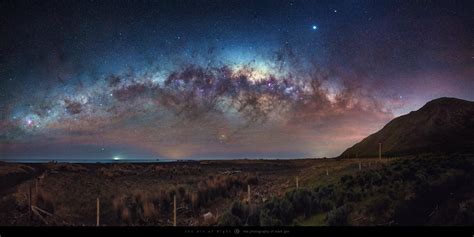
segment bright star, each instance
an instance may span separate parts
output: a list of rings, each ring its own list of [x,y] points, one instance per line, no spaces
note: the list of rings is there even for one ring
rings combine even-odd
[[[117,161],[121,159],[119,157],[115,157],[114,156],[113,160]]]
[[[319,28],[315,25],[313,25],[312,28],[313,30],[317,30]]]

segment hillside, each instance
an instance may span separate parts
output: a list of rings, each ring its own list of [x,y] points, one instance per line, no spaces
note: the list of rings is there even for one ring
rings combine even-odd
[[[441,98],[430,101],[420,109],[394,119],[377,132],[369,136],[342,153],[340,157],[378,157],[378,144],[382,142],[382,156],[395,156],[426,153],[454,153],[458,152],[463,153],[474,152],[474,102],[453,98]]]

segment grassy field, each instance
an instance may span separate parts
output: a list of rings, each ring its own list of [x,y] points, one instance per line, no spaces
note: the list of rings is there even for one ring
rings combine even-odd
[[[326,221],[326,214],[324,213],[318,213],[320,214],[313,215],[307,218],[299,220],[297,220],[296,225],[299,226],[327,226]]]
[[[473,178],[466,172],[472,165],[472,158],[465,156],[436,157],[435,156],[382,159],[343,159],[257,160],[213,161],[139,164],[0,164],[1,177],[10,177],[0,188],[3,195],[0,201],[0,225],[96,225],[96,199],[100,199],[100,225],[173,225],[173,196],[177,198],[177,224],[185,226],[206,225],[299,225],[303,226],[342,225],[442,224],[471,223],[469,214],[472,207],[472,183],[459,181]],[[432,202],[439,212],[458,215],[455,223],[437,217],[436,213],[431,215],[428,221],[416,219],[405,223],[399,221],[404,218],[403,205],[419,205],[419,199],[423,200],[425,192],[445,192],[443,184],[451,191],[457,190],[456,194]],[[32,204],[52,214],[41,217],[34,215],[30,221],[28,211],[28,188],[32,185]],[[450,187],[451,178],[462,185],[458,187]],[[251,188],[251,199],[249,204],[247,189],[249,184]],[[462,204],[462,211],[455,208]],[[296,190],[296,178],[300,186]],[[430,190],[434,187],[442,190]],[[37,182],[35,177],[42,177]],[[434,208],[429,205],[424,209]]]
[[[361,167],[359,171],[359,161],[355,160],[342,162],[337,165],[333,165],[334,174],[332,178],[316,172],[305,177],[310,185],[297,189],[291,189],[282,197],[273,199],[258,208],[242,205],[242,211],[235,210],[239,205],[233,205],[220,220],[220,225],[301,225],[305,226],[340,225],[370,226],[375,225],[472,225],[474,221],[474,179],[472,174],[473,162],[472,155],[454,155],[446,156],[426,155],[415,157],[408,157],[393,159],[364,166],[366,160],[360,160]],[[260,218],[251,222],[239,213],[248,213]]]

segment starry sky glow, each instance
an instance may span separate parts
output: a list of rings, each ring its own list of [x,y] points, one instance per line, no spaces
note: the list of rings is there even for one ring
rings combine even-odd
[[[445,96],[474,100],[473,35],[469,1],[237,1],[233,0],[195,1],[105,1],[50,1],[2,1],[0,7],[0,158],[109,159],[168,158],[177,159],[286,158],[337,156],[347,147],[376,131],[393,118],[417,109],[429,100]]]

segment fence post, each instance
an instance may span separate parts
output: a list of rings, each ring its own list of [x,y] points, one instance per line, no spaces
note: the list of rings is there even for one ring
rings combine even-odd
[[[32,216],[32,191],[31,182],[28,182],[28,202],[29,210],[28,208],[29,215],[29,219],[31,222]]]
[[[174,215],[173,222],[173,226],[176,226],[177,217],[176,208],[176,195],[174,195],[173,198],[173,206],[174,210],[173,215]]]
[[[362,165],[361,167],[361,162],[359,160],[359,171],[361,171]]]
[[[326,175],[328,176],[329,175],[328,168],[326,168]]]
[[[296,177],[296,187],[298,190],[299,186],[299,179],[300,178]]]
[[[38,206],[38,193],[39,195],[38,182],[39,178],[36,178],[35,181],[35,205]]]
[[[248,183],[248,191],[247,189],[248,193],[248,203],[250,204],[251,199],[251,195],[250,186]]]
[[[100,226],[100,202],[99,197],[97,197],[96,204],[96,226]]]

